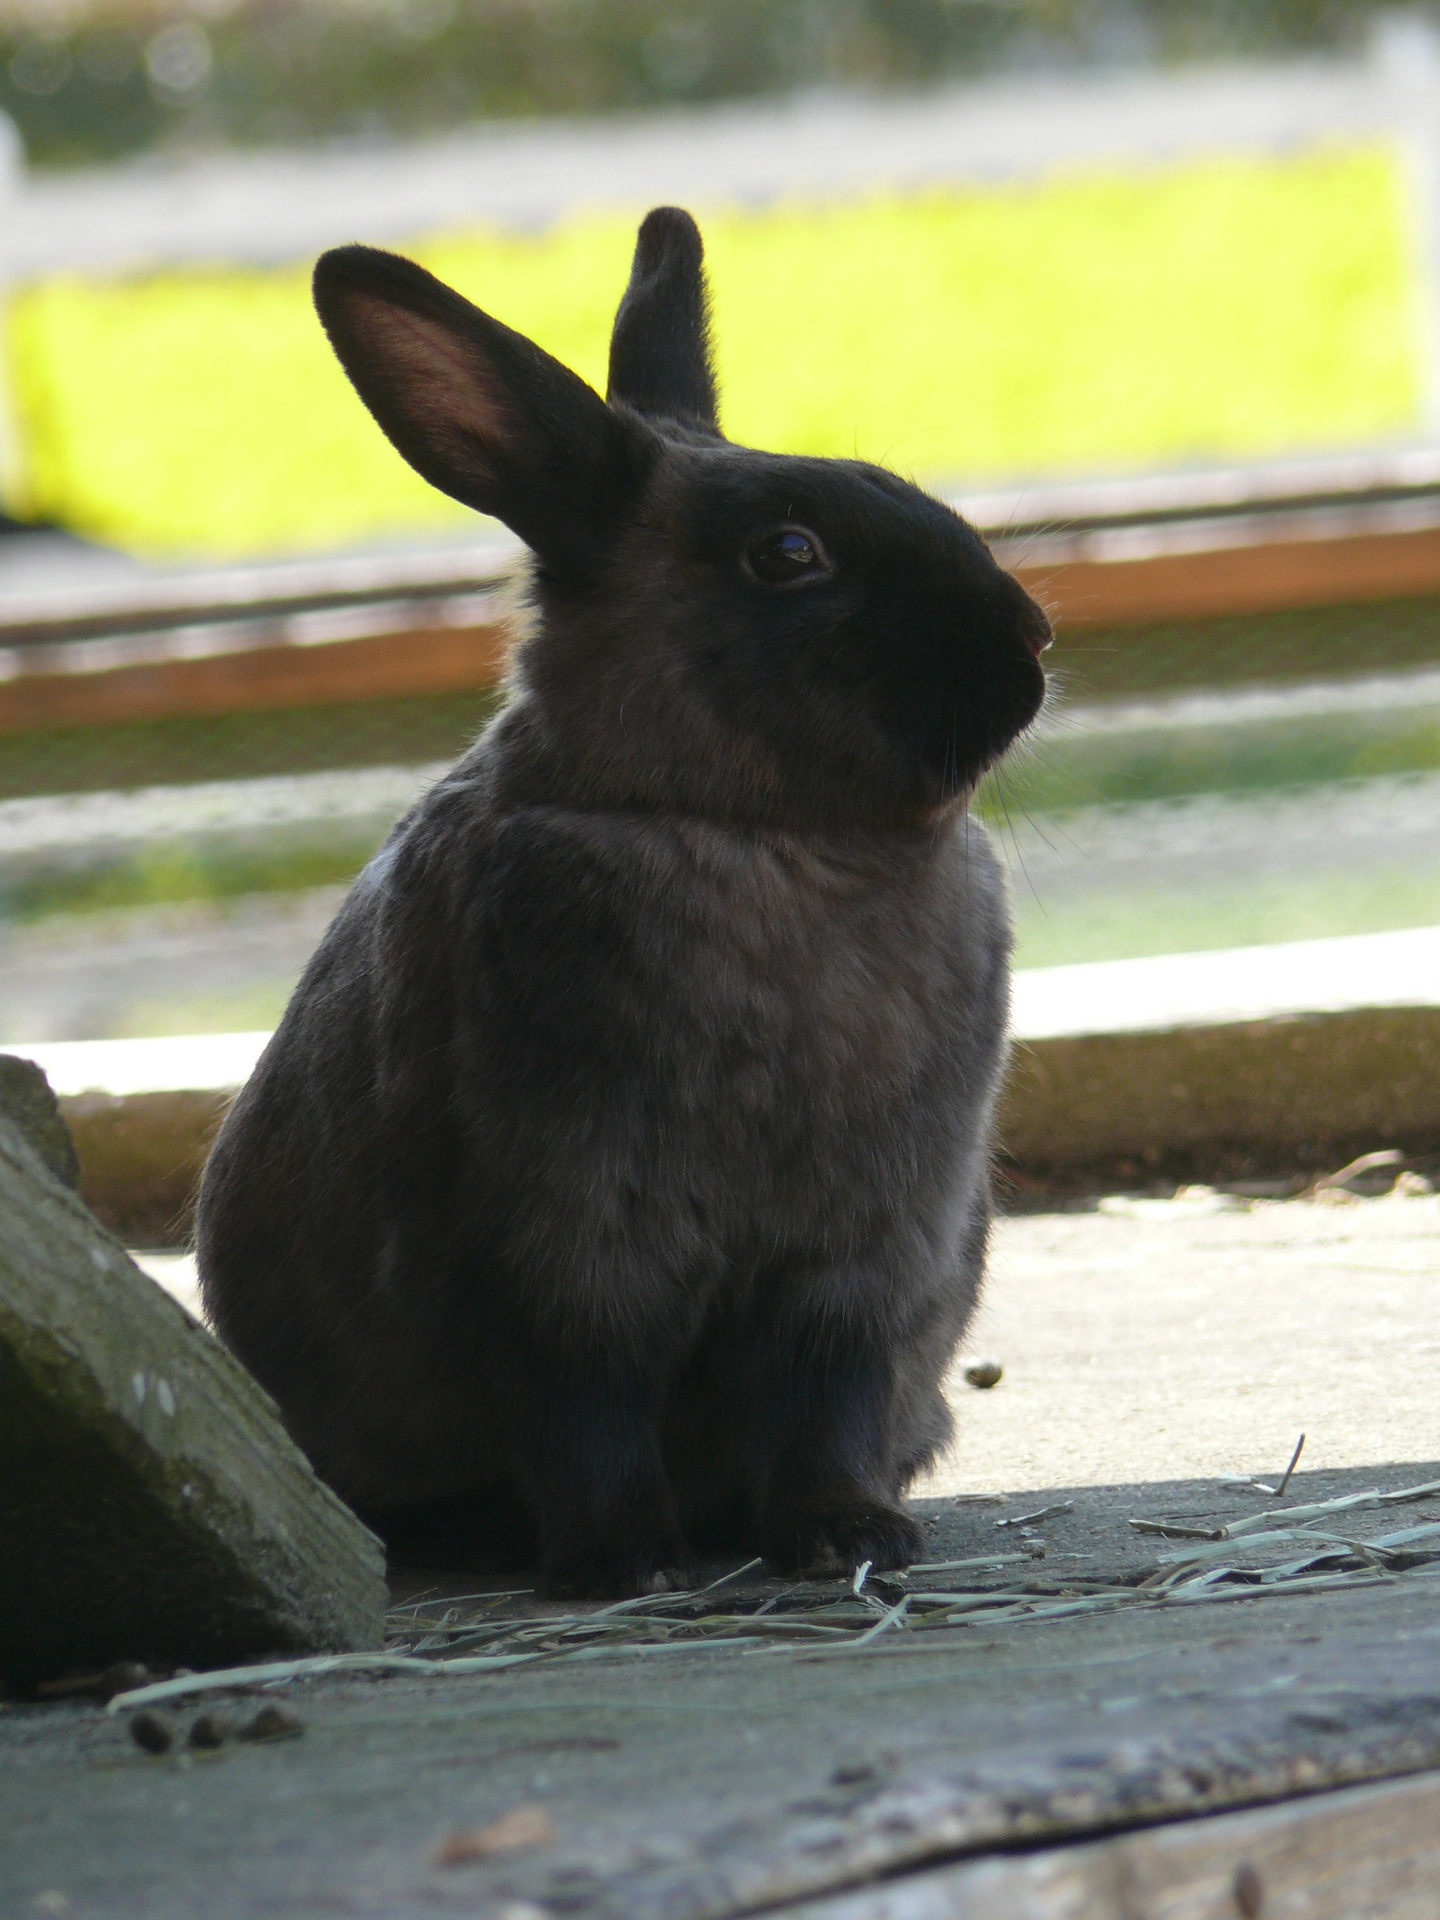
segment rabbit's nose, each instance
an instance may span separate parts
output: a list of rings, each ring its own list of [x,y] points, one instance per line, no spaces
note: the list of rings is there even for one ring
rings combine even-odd
[[[1032,601],[1027,601],[1022,617],[1022,636],[1032,652],[1037,658],[1052,645],[1054,635],[1050,620],[1039,606]]]

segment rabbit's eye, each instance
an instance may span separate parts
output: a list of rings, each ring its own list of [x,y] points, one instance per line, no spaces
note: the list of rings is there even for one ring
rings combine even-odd
[[[830,566],[818,537],[806,529],[791,525],[768,530],[751,540],[744,551],[744,565],[753,578],[763,583],[782,585],[829,574]]]

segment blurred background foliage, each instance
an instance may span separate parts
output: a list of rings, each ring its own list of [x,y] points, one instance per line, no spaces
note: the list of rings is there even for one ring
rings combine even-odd
[[[238,0],[6,0],[0,7],[0,107],[16,124],[31,164],[48,167],[96,163],[147,151],[417,136],[493,116],[591,114],[829,88],[904,88],[985,73],[1349,50],[1358,44],[1385,0]]]

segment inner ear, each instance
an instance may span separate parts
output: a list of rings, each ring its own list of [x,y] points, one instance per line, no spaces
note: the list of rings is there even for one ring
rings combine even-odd
[[[668,417],[719,433],[716,389],[710,347],[710,315],[701,236],[693,218],[681,208],[663,207],[651,210],[640,227],[628,286],[618,309],[611,340],[607,397],[643,414]]]
[[[325,254],[316,267],[314,290],[319,317],[356,390],[396,449],[431,484],[468,506],[503,520],[552,567],[592,566],[643,485],[651,454],[650,438],[639,424],[616,415],[585,382],[529,340],[478,309],[412,262],[371,248],[347,247]]]
[[[394,445],[433,485],[481,511],[495,512],[503,468],[519,454],[519,424],[488,354],[477,350],[477,342],[436,316],[352,290],[344,312],[345,350],[339,353],[355,386]]]

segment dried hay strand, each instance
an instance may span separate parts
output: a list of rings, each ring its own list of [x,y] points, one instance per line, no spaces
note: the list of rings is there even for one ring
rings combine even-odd
[[[1375,1490],[1250,1515],[1211,1529],[1159,1518],[1129,1520],[1135,1530],[1177,1542],[1150,1566],[1108,1578],[1009,1572],[1019,1561],[1035,1565],[1037,1550],[917,1564],[900,1574],[872,1575],[868,1567],[842,1577],[798,1581],[766,1597],[717,1607],[716,1592],[761,1567],[754,1559],[694,1591],[639,1596],[596,1608],[538,1615],[530,1588],[413,1600],[391,1610],[389,1642],[383,1652],[315,1656],[178,1676],[114,1695],[111,1713],[213,1691],[254,1691],[342,1672],[454,1678],[527,1666],[737,1650],[742,1656],[803,1648],[809,1657],[867,1652],[881,1644],[961,1645],[954,1630],[1052,1620],[1091,1613],[1226,1602],[1283,1594],[1340,1591],[1440,1575],[1440,1520],[1368,1537],[1328,1529],[1353,1515],[1440,1498],[1440,1481],[1387,1491]],[[946,1585],[943,1575],[970,1575],[967,1586]],[[1047,1517],[1071,1510],[1067,1504],[1043,1510]]]

